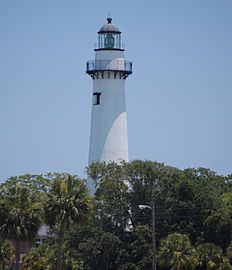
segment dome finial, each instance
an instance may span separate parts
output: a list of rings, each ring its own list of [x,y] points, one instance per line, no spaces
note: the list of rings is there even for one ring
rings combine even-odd
[[[109,16],[107,18],[107,23],[101,27],[99,31],[98,30],[98,34],[107,33],[116,33],[121,34],[121,33],[118,28],[118,27],[113,24],[112,23],[112,19],[109,13]]]
[[[108,24],[110,24],[112,22],[112,18],[110,17],[110,13],[109,16],[107,19]]]

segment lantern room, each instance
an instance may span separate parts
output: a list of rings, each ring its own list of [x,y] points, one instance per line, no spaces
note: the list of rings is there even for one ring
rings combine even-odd
[[[121,33],[118,28],[118,27],[112,24],[112,18],[107,18],[107,24],[103,25],[98,32],[98,45],[96,49],[94,50],[124,50],[122,49],[121,38]]]

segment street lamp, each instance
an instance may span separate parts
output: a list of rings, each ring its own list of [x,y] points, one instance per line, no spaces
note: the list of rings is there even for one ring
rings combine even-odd
[[[156,238],[155,221],[155,206],[154,202],[152,202],[152,206],[151,207],[148,205],[139,205],[139,209],[143,210],[146,209],[150,209],[152,213],[152,240],[153,252],[152,269],[154,270],[158,269],[156,267]]]

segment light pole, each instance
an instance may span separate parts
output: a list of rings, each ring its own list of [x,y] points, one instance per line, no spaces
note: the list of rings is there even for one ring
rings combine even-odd
[[[153,252],[152,269],[155,270],[157,269],[156,264],[156,235],[155,218],[155,205],[153,200],[151,208],[149,205],[139,205],[139,209],[143,210],[147,208],[151,210],[152,214],[152,242]]]

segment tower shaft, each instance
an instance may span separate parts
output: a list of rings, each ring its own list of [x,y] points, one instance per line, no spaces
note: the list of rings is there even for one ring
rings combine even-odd
[[[88,60],[86,72],[92,77],[93,81],[92,111],[91,120],[90,144],[89,153],[89,165],[94,162],[100,161],[108,162],[113,161],[117,163],[124,161],[128,161],[128,146],[127,123],[125,88],[125,80],[132,72],[132,63],[124,60],[124,50],[121,46],[121,33],[118,28],[111,24],[111,20],[108,19],[108,23],[101,28],[99,32],[98,47],[95,51],[95,60],[89,61]]]

